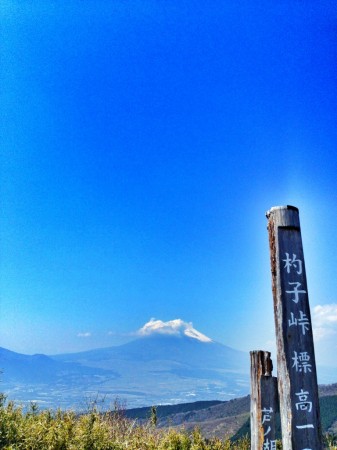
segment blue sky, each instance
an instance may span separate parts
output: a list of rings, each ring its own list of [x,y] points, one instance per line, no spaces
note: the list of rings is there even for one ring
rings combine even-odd
[[[4,0],[1,6],[2,38],[1,87],[1,284],[0,329],[1,346],[25,353],[56,353],[111,345],[129,338],[153,317],[165,321],[180,318],[211,338],[244,351],[274,348],[274,326],[265,211],[274,205],[293,204],[300,209],[310,300],[315,322],[320,362],[337,365],[329,356],[336,353],[337,313],[337,246],[336,239],[337,145],[336,14],[334,1],[259,1],[109,0],[102,1]]]

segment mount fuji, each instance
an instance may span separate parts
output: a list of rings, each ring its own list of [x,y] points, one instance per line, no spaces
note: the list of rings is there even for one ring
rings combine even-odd
[[[216,342],[193,328],[192,324],[178,319],[167,322],[152,319],[138,331],[135,340],[122,345],[76,353],[51,356],[39,355],[21,355],[4,349],[0,350],[0,366],[3,370],[2,381],[2,389],[10,398],[21,402],[36,401],[43,407],[70,407],[77,410],[84,409],[90,400],[104,397],[112,402],[117,398],[123,401],[127,407],[136,407],[154,404],[170,404],[201,400],[226,400],[247,394],[249,390],[249,355]]]

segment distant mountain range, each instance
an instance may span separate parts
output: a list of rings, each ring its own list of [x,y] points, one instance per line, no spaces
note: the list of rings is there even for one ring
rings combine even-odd
[[[113,403],[117,397],[129,407],[143,406],[151,404],[170,404],[201,400],[224,400],[244,395],[249,392],[249,355],[213,341],[190,327],[187,332],[167,333],[157,324],[154,331],[147,328],[138,339],[123,345],[77,353],[52,356],[40,355],[29,356],[16,353],[0,348],[0,369],[3,370],[1,388],[10,398],[22,402],[36,401],[43,407],[55,407],[85,409],[88,403],[94,399],[104,397],[106,403]]]
[[[191,324],[178,320],[166,322],[152,320],[139,330],[138,338],[126,344],[76,353],[51,356],[41,355],[24,355],[0,348],[1,391],[7,394],[9,398],[23,404],[34,401],[44,408],[71,408],[77,410],[85,410],[94,401],[104,401],[104,407],[108,408],[118,399],[128,408],[142,407],[152,405],[185,403],[199,401],[219,400],[223,401],[245,396],[249,393],[249,355],[216,342],[194,329]],[[332,382],[326,379],[320,380],[324,383]]]

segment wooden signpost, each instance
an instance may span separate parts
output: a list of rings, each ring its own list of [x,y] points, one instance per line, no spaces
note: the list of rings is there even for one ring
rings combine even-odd
[[[278,389],[279,393],[283,450],[323,450],[322,442],[317,379],[309,301],[298,209],[292,206],[272,207],[267,213],[271,263],[272,281],[277,347]]]
[[[272,376],[273,367],[269,352],[265,351],[250,351],[251,371],[251,450],[276,450],[276,423],[275,418],[278,411],[278,401],[277,378]]]

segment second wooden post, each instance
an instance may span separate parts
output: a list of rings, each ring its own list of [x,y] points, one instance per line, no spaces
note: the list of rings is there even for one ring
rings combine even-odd
[[[276,449],[276,422],[275,420],[278,409],[277,378],[272,376],[273,365],[270,356],[270,352],[264,351],[250,351],[251,371],[251,418],[250,422],[251,430],[251,450]]]

